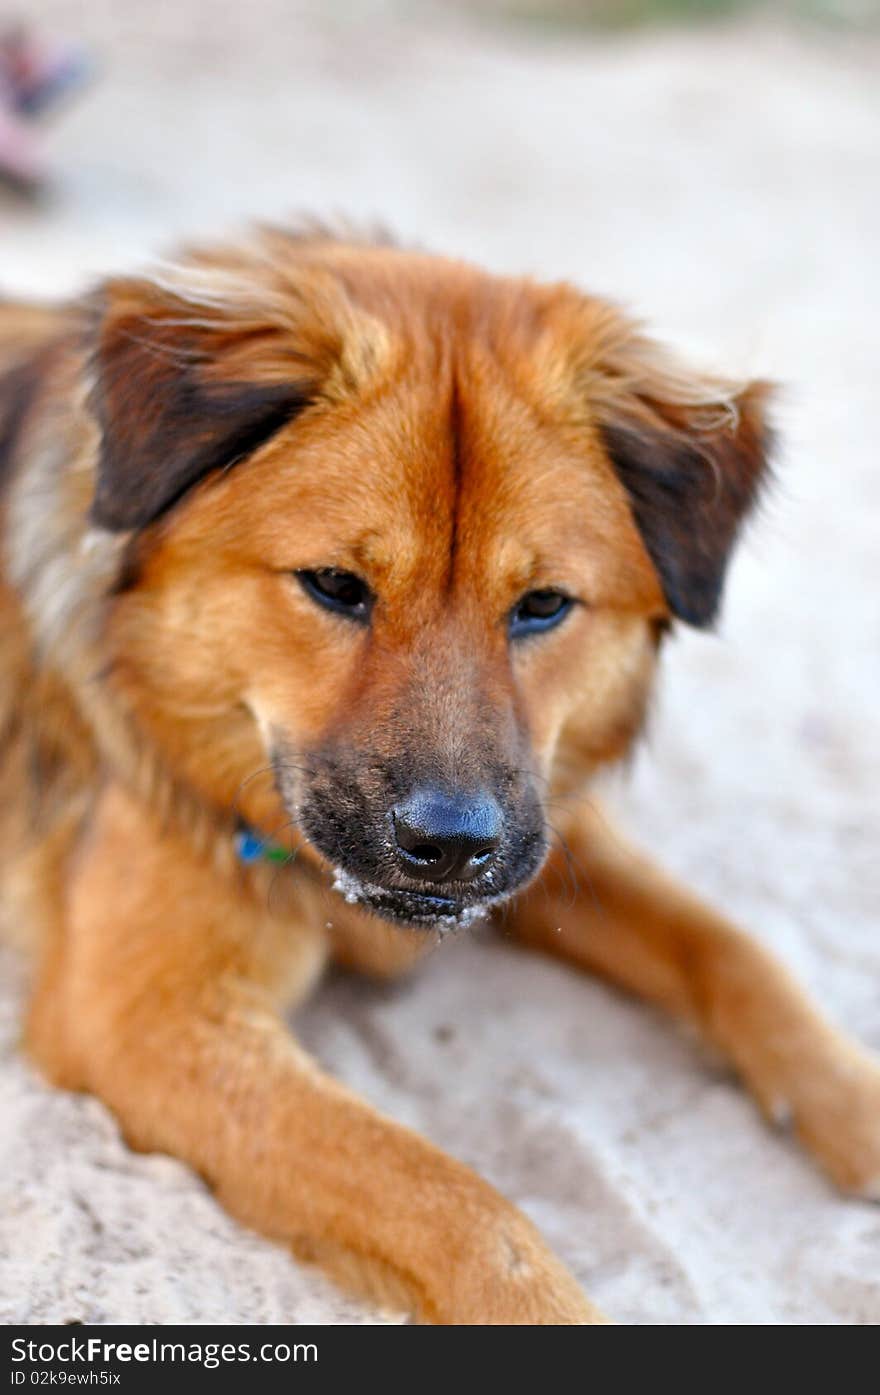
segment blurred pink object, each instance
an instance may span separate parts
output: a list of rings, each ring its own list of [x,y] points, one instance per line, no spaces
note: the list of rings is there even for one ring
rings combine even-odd
[[[6,101],[4,93],[0,98],[0,178],[24,188],[38,185],[44,176],[44,167],[36,139]]]
[[[33,189],[41,183],[46,172],[38,138],[28,127],[32,120],[55,105],[61,97],[82,84],[89,72],[85,54],[78,46],[35,34],[23,25],[16,25],[0,33],[0,177],[20,188]]]

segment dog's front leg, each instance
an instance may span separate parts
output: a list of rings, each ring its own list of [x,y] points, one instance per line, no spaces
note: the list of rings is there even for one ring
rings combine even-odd
[[[566,844],[555,847],[539,884],[523,896],[504,925],[526,942],[602,974],[632,992],[654,1002],[692,1023],[735,1064],[768,1116],[776,1122],[791,1120],[799,1136],[840,1187],[880,1200],[880,1062],[826,1022],[782,966],[773,956],[632,849],[610,828],[601,812],[591,805],[562,829]]]
[[[30,1019],[30,1042],[38,1059],[60,1082],[92,1091],[110,1106],[134,1147],[171,1153],[198,1169],[233,1215],[374,1297],[439,1323],[588,1323],[602,1320],[527,1220],[487,1184],[414,1134],[375,1113],[344,1087],[325,1076],[287,1033],[279,1013],[282,1000],[311,981],[320,948],[312,931],[271,919],[248,888],[220,877],[171,834],[161,835],[132,799],[113,789],[104,796],[85,844],[72,863],[64,931],[48,955]]]

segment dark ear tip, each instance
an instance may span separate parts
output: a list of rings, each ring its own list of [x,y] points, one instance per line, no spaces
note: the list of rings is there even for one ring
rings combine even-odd
[[[776,437],[767,412],[777,391],[775,383],[757,379],[728,394],[721,390],[708,422],[701,408],[662,402],[662,382],[651,402],[655,424],[647,426],[635,403],[628,419],[624,409],[616,420],[604,423],[601,431],[609,459],[627,493],[633,516],[661,581],[669,610],[676,619],[698,629],[709,629],[718,617],[727,565],[745,519],[752,511],[769,476],[768,460]]]
[[[115,500],[111,491],[103,490],[99,487],[95,495],[88,515],[90,525],[108,532],[118,533],[132,531],[149,521],[147,517],[142,517],[140,511],[128,501]]]
[[[683,623],[694,629],[705,631],[710,631],[714,629],[720,614],[720,592],[706,602],[702,603],[695,603],[693,597],[678,604],[671,604],[675,620]]]
[[[658,549],[654,555],[654,561],[663,582],[665,594],[673,622],[682,622],[692,628],[707,631],[714,627],[720,615],[727,559],[716,560],[715,564],[683,567],[681,557],[662,557]]]

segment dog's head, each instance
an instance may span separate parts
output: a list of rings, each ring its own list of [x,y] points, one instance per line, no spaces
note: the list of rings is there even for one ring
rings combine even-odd
[[[428,926],[460,921],[517,890],[537,872],[546,853],[549,790],[622,754],[641,723],[660,634],[672,619],[705,626],[715,616],[730,548],[765,472],[764,386],[737,388],[686,373],[615,309],[566,287],[491,278],[470,267],[387,248],[264,233],[251,248],[194,257],[166,279],[117,281],[105,288],[94,328],[92,409],[102,434],[92,521],[128,540],[107,629],[112,679],[141,724],[205,798],[242,815],[266,836],[305,848],[335,872],[339,891],[388,919]]]

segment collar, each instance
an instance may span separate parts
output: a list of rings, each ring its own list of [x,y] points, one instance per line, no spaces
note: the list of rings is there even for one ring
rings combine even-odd
[[[283,847],[263,838],[252,829],[242,826],[236,833],[234,841],[236,853],[240,861],[247,865],[259,862],[282,863],[292,861],[294,855]]]

